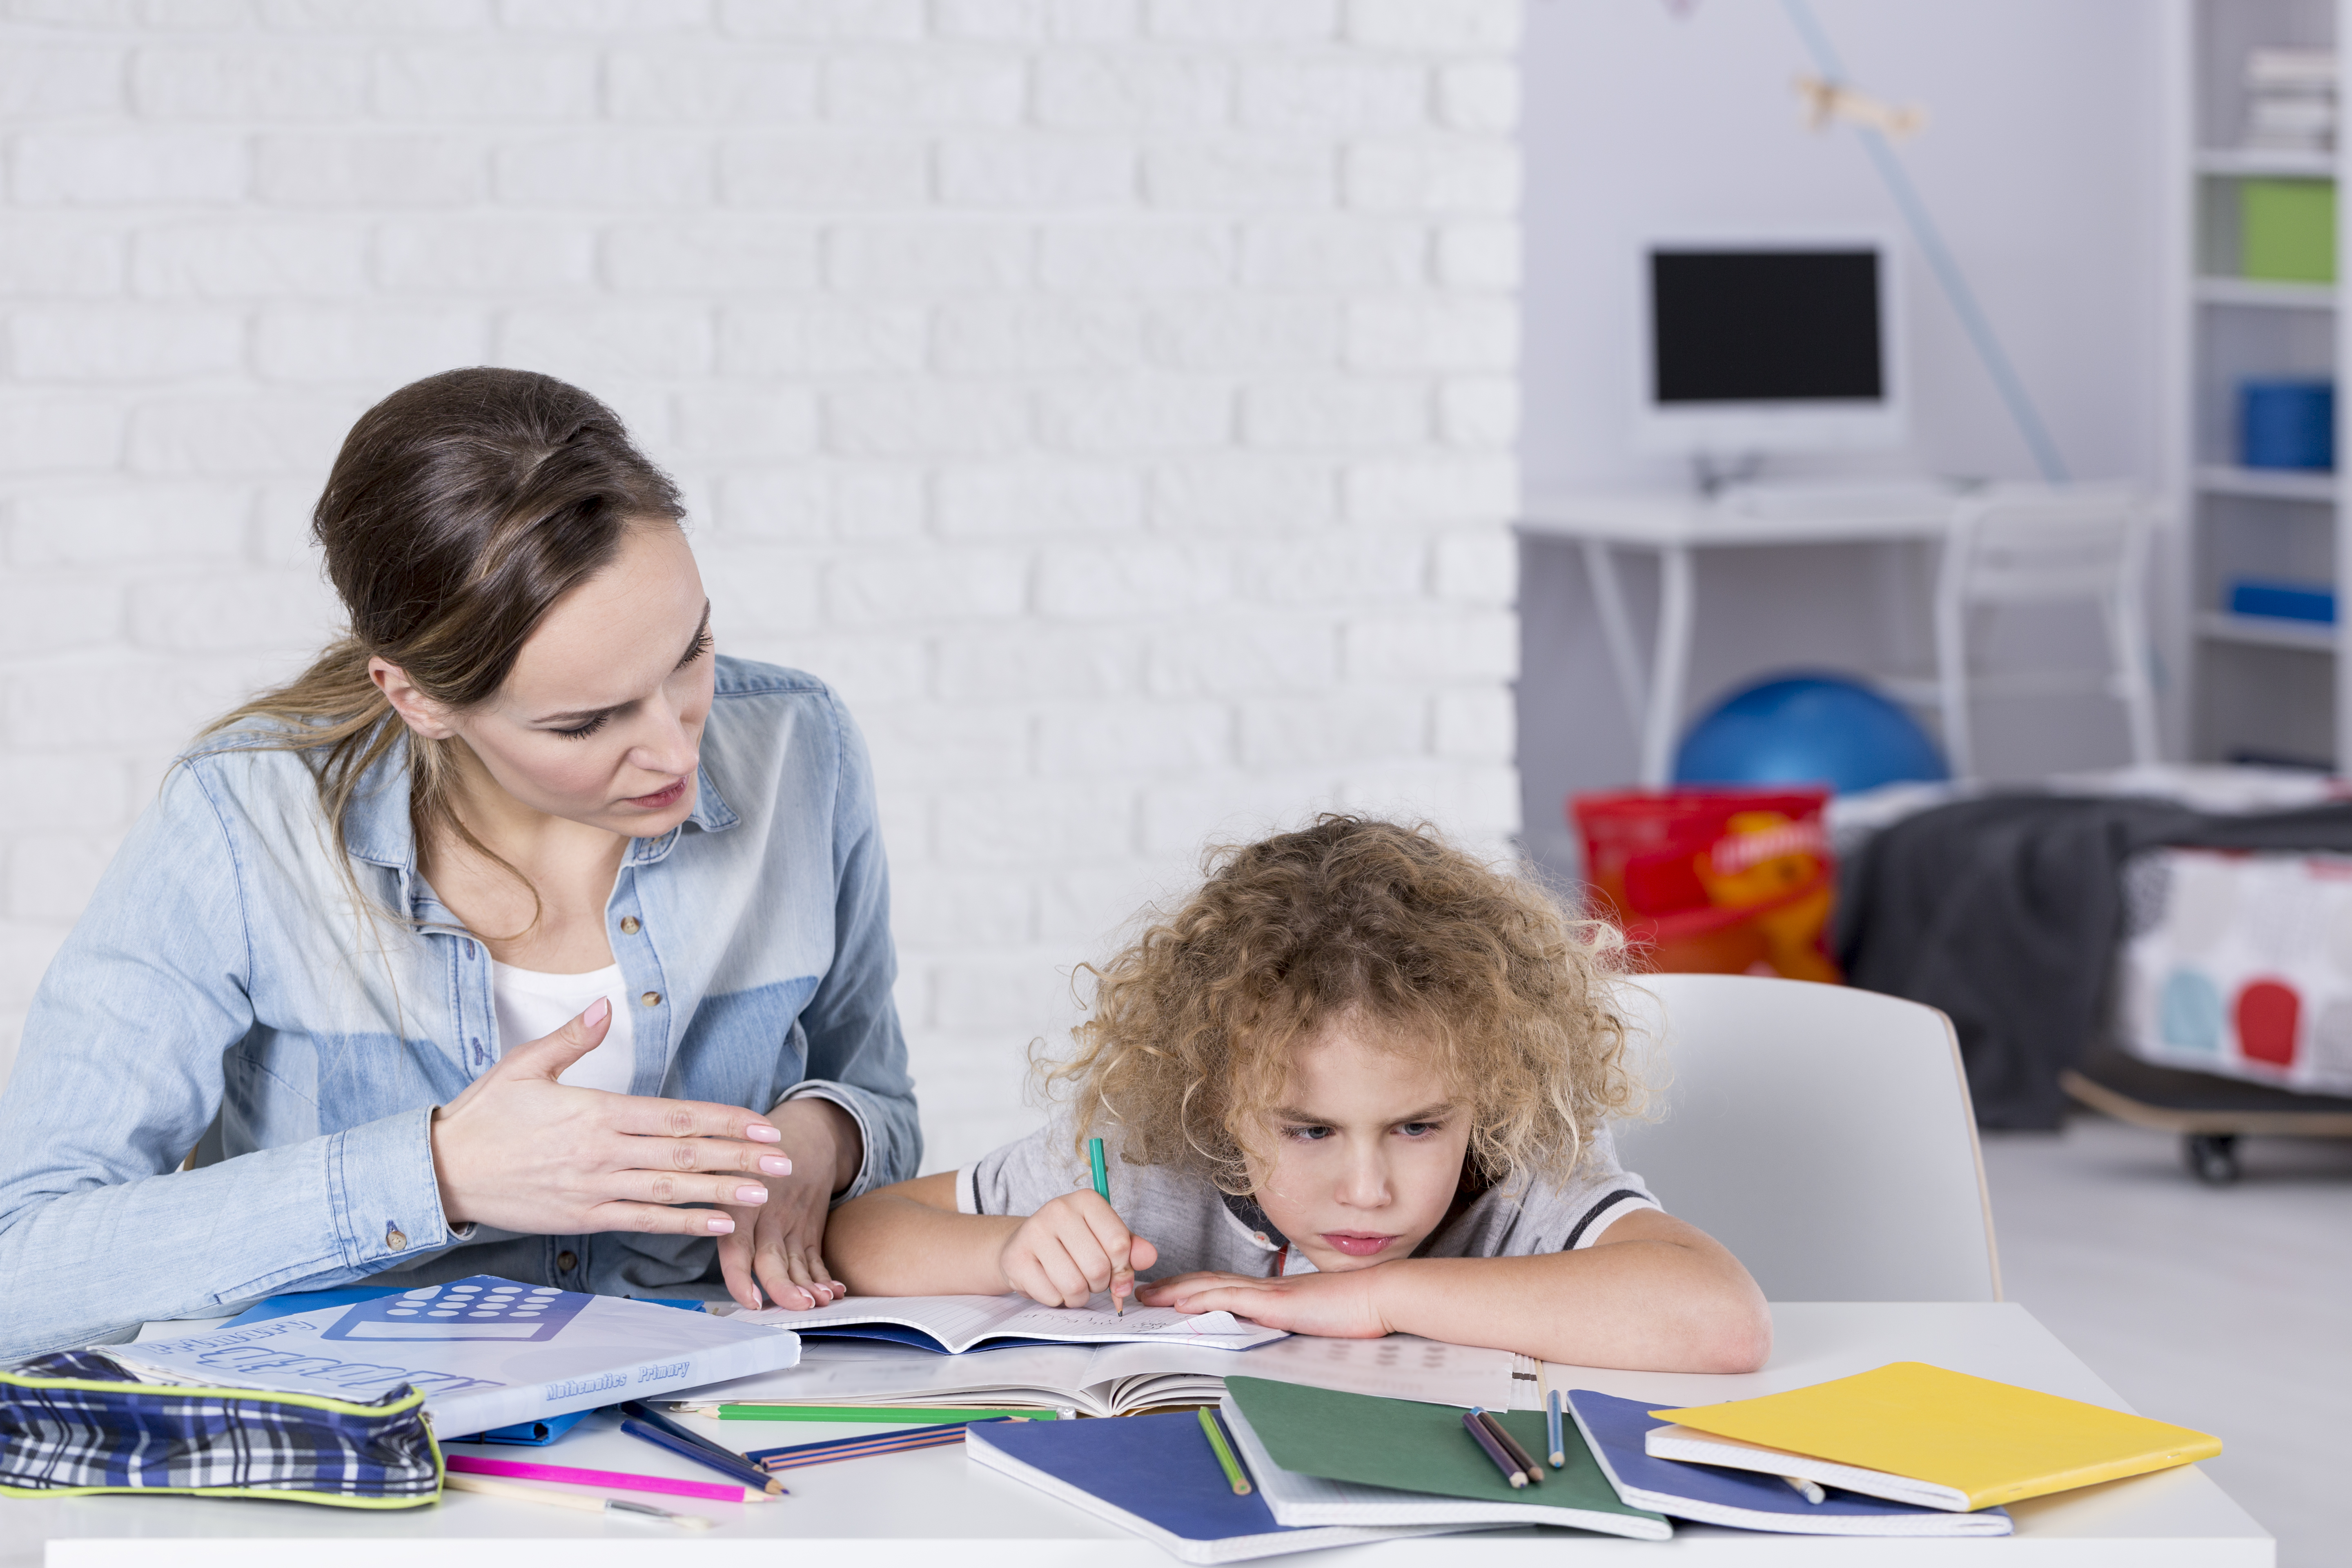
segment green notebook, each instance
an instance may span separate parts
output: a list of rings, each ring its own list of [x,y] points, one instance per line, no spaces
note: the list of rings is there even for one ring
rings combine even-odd
[[[1565,1468],[1546,1470],[1541,1484],[1514,1489],[1464,1427],[1465,1408],[1362,1395],[1234,1374],[1226,1378],[1227,1392],[1276,1465],[1302,1475],[1444,1498],[1629,1518],[1655,1523],[1660,1538],[1667,1532],[1664,1516],[1623,1504],[1570,1423],[1563,1427]],[[1548,1447],[1541,1412],[1494,1412],[1522,1447],[1540,1458]]]

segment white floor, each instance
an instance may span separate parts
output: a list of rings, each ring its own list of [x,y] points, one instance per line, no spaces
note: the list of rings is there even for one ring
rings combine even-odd
[[[2023,1304],[2142,1414],[2221,1436],[2226,1450],[2207,1470],[2279,1541],[2280,1568],[2337,1568],[2352,1560],[2352,1141],[2242,1140],[2243,1177],[2234,1187],[2208,1189],[2186,1173],[2178,1138],[2085,1116],[2060,1134],[1985,1133],[1982,1142],[2007,1298]]]

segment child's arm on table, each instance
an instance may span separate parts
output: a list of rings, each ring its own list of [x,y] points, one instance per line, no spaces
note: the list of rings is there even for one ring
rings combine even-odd
[[[1091,1190],[1076,1190],[1055,1197],[1029,1216],[966,1215],[957,1211],[954,1173],[941,1173],[876,1190],[839,1207],[829,1219],[824,1253],[854,1295],[999,1294],[1013,1290],[1049,1306],[1084,1306],[1090,1295],[1108,1290],[1115,1270],[1149,1268],[1158,1258],[1152,1243],[1131,1236],[1109,1204]]]
[[[1267,1279],[1199,1272],[1140,1286],[1142,1302],[1192,1311],[1223,1310],[1270,1327],[1330,1337],[1371,1337],[1400,1331],[1452,1342],[1496,1347],[1568,1364],[1655,1371],[1745,1373],[1762,1366],[1770,1351],[1771,1324],[1762,1293],[1733,1255],[1697,1228],[1655,1210],[1636,1210],[1615,1221],[1593,1246],[1578,1251],[1495,1258],[1407,1258],[1355,1270]]]

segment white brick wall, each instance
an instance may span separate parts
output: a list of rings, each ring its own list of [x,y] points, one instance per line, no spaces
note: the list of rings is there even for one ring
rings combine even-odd
[[[459,363],[520,364],[576,379],[613,402],[685,485],[725,647],[809,668],[838,684],[868,730],[881,777],[910,1027],[936,1169],[1020,1131],[1023,1050],[1070,1021],[1069,975],[1146,897],[1181,884],[1204,837],[1296,821],[1318,804],[1423,811],[1482,843],[1517,827],[1509,706],[1517,310],[1516,0],[0,0],[0,1062],[10,1057],[30,988],[174,747],[206,716],[301,662],[335,619],[304,537],[305,513],[349,419],[401,381]]]

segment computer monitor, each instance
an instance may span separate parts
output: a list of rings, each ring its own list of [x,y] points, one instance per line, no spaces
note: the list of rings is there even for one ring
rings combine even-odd
[[[1881,237],[1794,241],[1656,242],[1642,254],[1648,347],[1647,379],[1637,424],[1643,450],[1720,458],[1900,444],[1906,426],[1893,246]]]

